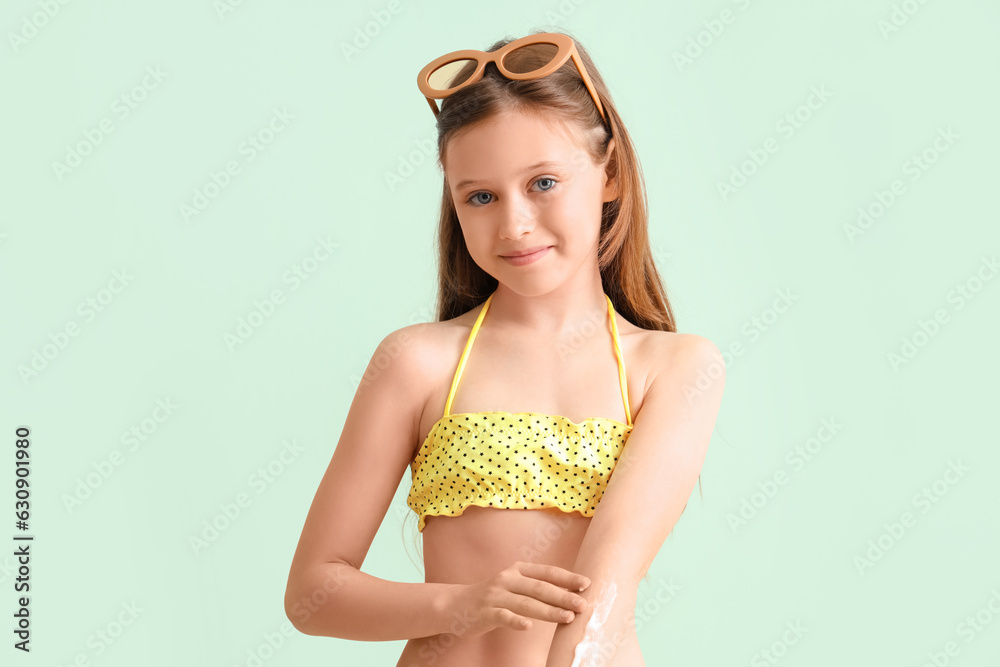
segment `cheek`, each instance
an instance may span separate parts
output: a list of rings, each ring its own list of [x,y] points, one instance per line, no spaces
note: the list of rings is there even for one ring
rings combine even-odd
[[[586,251],[597,242],[599,237],[602,206],[601,199],[589,193],[577,196],[564,198],[553,210],[554,215],[552,219],[555,225],[554,231],[560,236],[560,240],[566,247]]]
[[[572,215],[575,219],[600,218],[602,207],[602,191],[598,182],[593,179],[581,179],[574,184],[571,190],[564,191],[558,199],[558,206],[566,211],[566,215]]]
[[[489,234],[483,232],[484,226],[476,226],[471,220],[468,225],[462,226],[462,234],[469,252],[473,259],[478,263],[484,260],[489,260],[493,245],[493,240]]]

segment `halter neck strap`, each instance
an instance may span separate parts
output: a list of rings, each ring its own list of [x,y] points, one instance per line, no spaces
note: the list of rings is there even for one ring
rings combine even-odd
[[[451,415],[451,407],[472,346],[485,317],[492,299],[496,292],[495,290],[485,301],[470,332],[458,364],[447,399],[443,417]],[[633,425],[628,399],[628,390],[627,377],[613,305],[611,299],[605,293],[608,309],[608,317],[612,334],[614,350],[618,364],[620,387],[628,425]]]

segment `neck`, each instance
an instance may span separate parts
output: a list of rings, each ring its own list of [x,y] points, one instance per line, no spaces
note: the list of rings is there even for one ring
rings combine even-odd
[[[501,284],[493,295],[487,316],[493,315],[514,333],[549,338],[561,338],[605,330],[608,318],[608,301],[599,280],[594,284],[582,289],[577,284],[571,289],[559,290],[537,295],[520,294]]]

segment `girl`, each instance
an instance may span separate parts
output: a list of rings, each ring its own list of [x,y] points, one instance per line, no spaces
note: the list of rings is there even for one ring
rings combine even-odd
[[[340,440],[308,513],[288,578],[285,614],[305,634],[374,641],[407,639],[398,667],[644,666],[633,619],[639,583],[685,506],[701,468],[721,400],[725,369],[717,348],[705,338],[678,332],[649,247],[644,187],[637,155],[610,95],[586,50],[565,33],[534,33],[517,40],[499,40],[485,52],[466,50],[443,55],[419,72],[418,83],[437,119],[439,157],[444,176],[439,235],[438,321],[404,327],[381,341],[352,402]],[[412,472],[407,504],[415,513],[423,540],[425,583],[396,583],[360,572],[362,564],[406,467]]]

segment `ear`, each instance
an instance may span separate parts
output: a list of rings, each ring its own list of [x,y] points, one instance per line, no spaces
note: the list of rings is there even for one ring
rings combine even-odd
[[[616,145],[614,136],[609,141],[605,162],[603,201],[608,202],[615,200],[619,197],[619,184],[610,167],[611,163],[616,161],[613,153]]]

